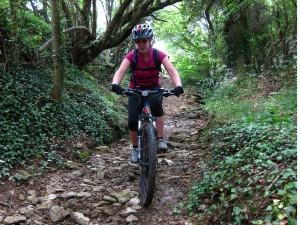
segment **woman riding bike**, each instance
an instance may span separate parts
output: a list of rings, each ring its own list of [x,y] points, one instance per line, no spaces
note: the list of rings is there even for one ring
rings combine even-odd
[[[165,53],[152,48],[153,29],[147,24],[138,24],[133,28],[131,36],[136,45],[137,49],[131,51],[126,55],[117,71],[114,75],[112,82],[112,91],[118,94],[123,94],[124,89],[119,85],[128,68],[131,67],[132,71],[129,88],[144,90],[156,90],[160,88],[159,77],[160,70],[157,65],[157,61],[163,65],[176,87],[172,90],[177,97],[184,92],[179,74]],[[140,111],[142,110],[143,102],[139,102],[138,96],[131,95],[128,100],[128,120],[129,134],[133,148],[131,155],[131,163],[138,163],[137,139],[138,117]],[[162,102],[163,97],[161,93],[157,93],[149,98],[150,109],[152,113],[156,118],[156,125],[158,141],[158,150],[167,151],[167,145],[164,139],[164,122]]]

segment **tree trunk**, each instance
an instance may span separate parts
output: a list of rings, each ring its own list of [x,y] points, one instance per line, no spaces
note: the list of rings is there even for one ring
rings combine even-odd
[[[114,0],[106,0],[106,4],[107,20],[107,25],[112,19],[112,15]]]
[[[214,33],[214,28],[210,18],[210,14],[209,14],[211,9],[217,1],[218,0],[214,0],[210,2],[209,3],[207,6],[205,10],[205,17],[208,23],[210,31],[211,31],[212,35],[214,35],[215,31]]]
[[[93,1],[93,8],[92,23],[92,32],[93,36],[97,37],[96,36],[97,26],[97,6],[96,2],[98,1],[94,0]]]
[[[49,22],[48,13],[47,6],[48,8],[47,0],[42,0],[42,12],[41,12],[44,19],[47,23]]]
[[[63,68],[61,51],[60,24],[59,14],[58,7],[58,0],[51,0],[51,10],[52,32],[53,39],[52,46],[52,50],[53,56],[52,54],[53,62],[53,85],[52,98],[57,102],[59,102],[61,98],[63,87]]]
[[[13,38],[12,43],[13,41],[12,46],[15,46],[10,50],[12,53],[12,57],[10,63],[12,65],[12,69],[13,68],[18,65],[18,64],[20,60],[20,49],[19,45],[20,41],[19,28],[21,27],[19,23],[18,13],[18,9],[20,5],[20,1],[18,0],[10,0],[11,19],[11,25],[12,23],[11,30],[12,36]]]
[[[83,25],[88,28],[90,28],[90,22],[89,24],[90,20],[89,19],[91,7],[91,0],[84,0],[83,4],[82,15]]]

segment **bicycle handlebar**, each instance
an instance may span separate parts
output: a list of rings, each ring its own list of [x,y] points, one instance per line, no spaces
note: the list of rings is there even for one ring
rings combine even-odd
[[[153,94],[160,93],[165,97],[168,97],[175,94],[173,92],[172,90],[167,90],[163,88],[161,88],[157,90],[151,91],[153,90],[143,90],[135,89],[127,88],[129,89],[124,89],[123,93],[121,93],[128,96],[133,95],[139,95],[145,97],[149,96]]]

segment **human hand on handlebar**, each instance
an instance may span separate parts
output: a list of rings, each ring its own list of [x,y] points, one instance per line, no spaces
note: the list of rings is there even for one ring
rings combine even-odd
[[[178,86],[174,88],[172,92],[173,92],[175,96],[180,97],[178,96],[184,93],[184,91],[182,86]]]
[[[115,94],[121,95],[124,91],[124,90],[120,85],[116,84],[112,84],[112,86],[111,91],[117,93]]]

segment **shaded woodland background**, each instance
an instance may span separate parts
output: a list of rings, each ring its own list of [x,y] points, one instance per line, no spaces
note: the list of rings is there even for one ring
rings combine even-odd
[[[208,170],[198,176],[203,178],[191,188],[189,203],[181,204],[192,213],[200,213],[202,204],[206,204],[204,220],[216,224],[296,224],[296,87],[297,5],[295,0],[197,0],[193,1],[175,0],[98,0],[1,0],[0,6],[0,178],[18,181],[18,173],[13,172],[19,167],[27,167],[32,164],[46,172],[50,165],[63,166],[66,159],[82,160],[89,156],[89,152],[75,145],[78,140],[84,141],[91,148],[97,144],[109,144],[126,133],[126,114],[116,95],[110,93],[111,77],[124,56],[133,46],[129,36],[134,25],[141,22],[151,23],[155,30],[155,41],[162,41],[167,45],[169,53],[187,88],[197,93],[199,105],[210,119],[208,127],[199,133],[199,142],[208,147],[211,153],[208,157]],[[96,23],[101,16],[105,22],[105,26]]]

